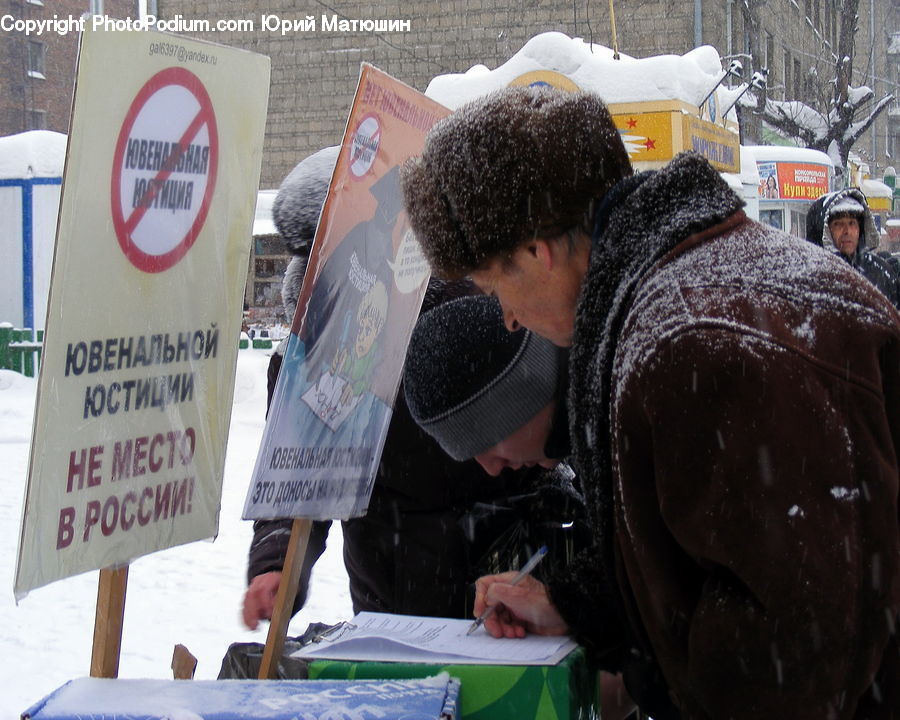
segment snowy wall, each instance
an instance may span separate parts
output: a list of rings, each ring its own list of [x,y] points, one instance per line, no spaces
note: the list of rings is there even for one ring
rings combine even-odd
[[[0,257],[5,259],[0,265],[0,322],[11,322],[15,327],[39,329],[44,328],[66,144],[66,135],[47,131],[32,131],[0,138]]]

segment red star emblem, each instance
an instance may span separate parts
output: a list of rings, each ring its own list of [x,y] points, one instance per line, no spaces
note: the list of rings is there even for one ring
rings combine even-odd
[[[655,141],[651,139],[648,138],[644,144],[645,145],[647,150],[655,149]]]
[[[633,118],[629,118],[627,121],[628,128],[631,129],[635,128],[637,124],[637,120]]]

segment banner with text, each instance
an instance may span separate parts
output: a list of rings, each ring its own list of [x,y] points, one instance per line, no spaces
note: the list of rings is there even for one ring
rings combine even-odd
[[[829,191],[832,170],[830,166],[818,163],[777,161],[757,161],[757,168],[760,176],[759,193],[760,200],[799,200],[811,202]]]
[[[15,582],[16,597],[55,580],[89,570],[118,565],[154,551],[216,535],[250,238],[260,171],[269,81],[269,59],[261,55],[159,33],[87,29],[82,38],[62,195]]]
[[[418,92],[370,66],[364,65],[326,202],[324,206],[244,509],[244,519],[303,517],[319,519],[354,517],[365,513],[384,442],[412,328],[416,320],[429,276],[429,267],[406,220],[399,183],[399,167],[408,158],[421,152],[427,130],[449,111]]]

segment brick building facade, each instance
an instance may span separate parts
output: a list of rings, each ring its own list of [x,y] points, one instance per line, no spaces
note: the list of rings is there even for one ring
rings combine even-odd
[[[362,61],[369,62],[422,91],[434,75],[465,71],[479,62],[493,68],[507,60],[534,34],[555,30],[613,47],[608,3],[525,0],[517,4],[486,0],[427,0],[417,3],[321,1],[299,7],[291,0],[156,0],[156,15],[167,20],[183,18],[185,34],[263,53],[272,57],[272,77],[262,187],[275,187],[300,158],[340,139]],[[753,54],[753,61],[743,57],[746,78],[754,68],[768,67],[773,99],[810,99],[833,72],[840,0],[628,0],[615,7],[618,49],[635,57],[670,53],[682,54],[699,44],[712,44],[723,57]],[[45,33],[38,37],[3,29],[0,34],[0,136],[38,127],[66,132],[76,56],[77,33]],[[898,77],[887,57],[892,32],[899,30],[900,7],[895,0],[860,0],[853,84],[871,86],[877,97],[896,92]],[[16,19],[76,18],[89,11],[115,17],[137,17],[137,0],[9,0],[0,0],[1,14]],[[874,175],[892,162],[897,122],[889,123],[886,112],[854,149],[871,164]],[[409,31],[389,32],[327,28],[328,20],[343,21],[408,20]],[[748,31],[741,7],[752,7],[757,23],[754,31]],[[315,28],[281,30],[280,21],[304,24],[309,17]],[[215,32],[216,21],[244,22],[241,28]],[[207,21],[214,28],[207,33],[193,26]],[[747,140],[765,143],[769,138],[755,136]]]
[[[123,18],[136,15],[136,0],[47,0],[46,4],[41,0],[4,0],[0,5],[4,23],[12,29],[0,29],[0,136],[36,129],[43,129],[66,133],[68,128],[77,55],[78,31],[74,23],[56,25],[57,30],[28,35],[15,29],[14,22],[27,21],[76,20],[86,13],[104,14],[110,17]]]
[[[298,7],[294,0],[158,0],[158,16],[169,19],[252,22],[254,29],[187,34],[263,53],[272,57],[272,77],[262,187],[275,187],[299,159],[324,146],[339,142],[355,88],[361,61],[369,62],[421,91],[434,75],[465,71],[477,63],[493,68],[504,62],[536,33],[555,30],[613,47],[607,3],[534,0],[512,3],[489,0],[427,0],[421,3],[321,1]],[[618,48],[635,57],[672,53],[682,54],[699,44],[713,45],[722,56],[753,54],[756,63],[742,57],[746,78],[757,67],[768,66],[773,99],[808,99],[816,90],[816,80],[831,77],[838,27],[837,0],[747,0],[628,0],[615,6]],[[878,97],[895,91],[897,79],[887,68],[887,43],[899,15],[893,0],[860,0],[853,85],[870,85]],[[886,112],[871,132],[858,142],[856,150],[872,163],[874,172],[893,162],[883,154],[891,145]],[[334,30],[326,26],[331,18],[348,21],[381,20],[409,20],[408,32]],[[756,7],[757,30],[748,33],[741,6]],[[280,20],[301,24],[310,16],[315,29],[280,31]]]

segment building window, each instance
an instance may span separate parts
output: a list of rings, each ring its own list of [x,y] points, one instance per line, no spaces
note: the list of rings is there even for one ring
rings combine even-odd
[[[838,15],[833,1],[829,0],[829,12],[831,16],[831,27],[832,47],[836,48],[838,44],[839,30]]]
[[[802,91],[802,76],[801,63],[799,59],[793,59],[793,97],[800,100]]]
[[[765,53],[764,66],[770,71],[767,80],[770,85],[774,84],[776,78],[775,59],[775,43],[774,36],[770,33],[767,32],[765,42]]]
[[[792,88],[791,81],[793,65],[789,51],[785,51],[784,58],[784,99],[786,100],[790,98]]]
[[[256,236],[254,251],[256,256],[267,255],[285,255],[284,245],[280,235]]]
[[[254,285],[254,291],[253,304],[256,306],[279,306],[281,303],[280,293],[281,289],[281,284],[276,282],[256,282]]]
[[[804,95],[802,99],[807,102],[811,102],[815,99],[816,91],[816,77],[812,72],[808,72],[804,78]]]
[[[255,261],[255,274],[257,277],[270,278],[275,275],[275,259],[269,259],[257,258]]]
[[[28,66],[27,70],[30,77],[44,78],[44,57],[45,47],[41,42],[29,41],[28,46]]]
[[[783,211],[780,209],[765,210],[761,209],[759,212],[759,219],[761,223],[768,225],[779,230],[783,230]]]
[[[46,111],[40,110],[32,110],[27,112],[27,130],[46,130]]]

